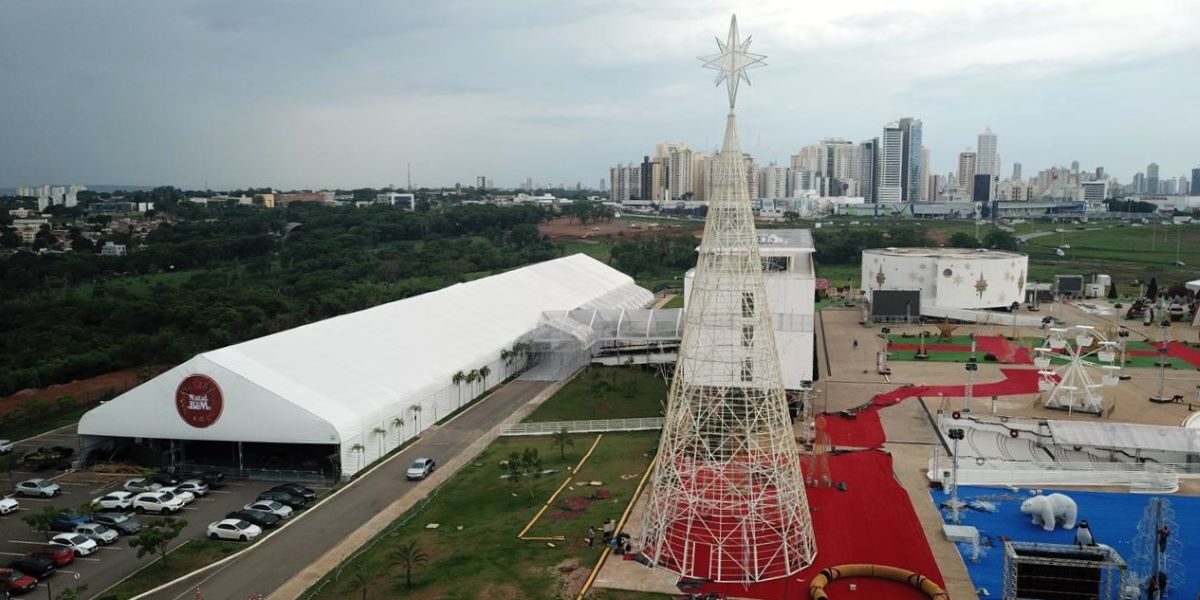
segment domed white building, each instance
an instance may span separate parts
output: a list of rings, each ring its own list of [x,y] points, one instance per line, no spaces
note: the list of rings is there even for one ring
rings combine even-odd
[[[1022,253],[982,249],[944,248],[882,248],[863,250],[861,287],[868,302],[872,303],[872,313],[885,309],[887,304],[901,303],[888,312],[904,317],[906,311],[916,318],[923,308],[967,310],[1006,308],[1022,301],[1028,274],[1028,256]],[[886,292],[905,292],[892,294]]]

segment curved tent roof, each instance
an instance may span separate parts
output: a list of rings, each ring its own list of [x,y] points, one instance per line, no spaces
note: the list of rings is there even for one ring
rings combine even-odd
[[[627,276],[584,254],[575,254],[322,321],[197,355],[184,363],[84,415],[79,425],[80,435],[221,441],[339,444],[356,438],[449,386],[453,373],[495,363],[501,351],[537,325],[542,312],[578,308],[639,308],[647,305],[654,296]],[[197,373],[209,376],[220,386],[224,406],[217,421],[202,429],[183,421],[175,405],[176,390],[183,378]],[[503,374],[493,367],[497,382]],[[437,419],[425,418],[426,427]]]

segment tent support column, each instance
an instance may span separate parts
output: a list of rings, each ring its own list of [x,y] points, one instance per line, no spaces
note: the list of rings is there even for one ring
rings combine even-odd
[[[237,444],[238,464],[239,476],[245,476],[243,461],[243,442],[239,441]]]

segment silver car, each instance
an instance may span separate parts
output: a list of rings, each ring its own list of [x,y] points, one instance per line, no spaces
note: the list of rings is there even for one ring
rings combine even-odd
[[[43,497],[52,497],[57,496],[62,493],[61,488],[54,482],[41,478],[37,478],[24,481],[16,485],[16,492],[21,495]]]

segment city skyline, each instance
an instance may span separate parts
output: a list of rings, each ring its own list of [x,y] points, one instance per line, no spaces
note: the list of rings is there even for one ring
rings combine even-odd
[[[475,2],[413,7],[362,3],[352,14],[320,3],[276,5],[205,2],[187,5],[7,4],[0,9],[0,61],[9,82],[1,91],[0,187],[70,182],[229,188],[269,185],[284,189],[405,185],[407,163],[418,186],[468,185],[482,172],[506,188],[530,178],[545,182],[595,182],[612,164],[638,159],[658,140],[683,140],[699,152],[712,151],[721,132],[708,126],[717,110],[686,101],[697,77],[671,68],[691,59],[682,49],[712,42],[709,33],[737,8],[725,3],[658,3],[631,11],[625,5],[563,6],[545,3],[500,7]],[[900,11],[883,2],[807,7],[768,2],[740,8],[739,20],[787,66],[761,86],[742,125],[744,149],[762,164],[784,164],[803,145],[834,135],[857,141],[878,137],[883,125],[905,115],[920,119],[934,174],[953,170],[958,156],[988,126],[1001,137],[1002,170],[1019,161],[1032,171],[1077,160],[1127,182],[1154,161],[1165,178],[1189,174],[1199,161],[1189,131],[1200,131],[1200,114],[1190,108],[1200,83],[1177,75],[1200,59],[1200,6],[1179,1],[1131,6],[1121,2],[977,3],[968,10],[941,0]],[[1139,110],[1153,88],[1155,111]],[[55,35],[69,21],[73,35]]]

